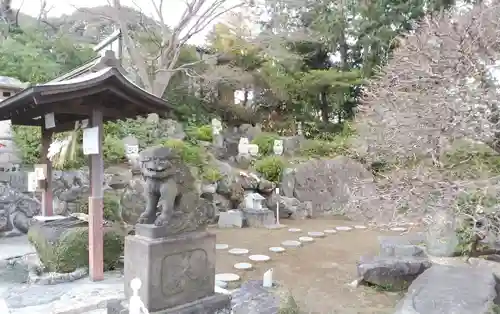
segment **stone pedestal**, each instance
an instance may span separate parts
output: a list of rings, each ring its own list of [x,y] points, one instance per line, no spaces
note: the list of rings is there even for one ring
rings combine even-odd
[[[243,209],[242,211],[244,215],[246,223],[248,227],[264,227],[275,224],[275,217],[274,212],[266,208],[258,210],[252,209]]]
[[[164,227],[157,227],[153,225],[136,225],[136,235],[126,237],[125,244],[125,290],[126,300],[130,299],[131,294],[130,281],[135,278],[139,278],[142,282],[142,287],[139,292],[139,296],[150,313],[215,313],[230,306],[230,300],[228,296],[219,295],[214,293],[215,279],[215,236],[205,231],[188,233],[172,236],[166,236],[167,232]],[[109,308],[107,313],[112,313]]]

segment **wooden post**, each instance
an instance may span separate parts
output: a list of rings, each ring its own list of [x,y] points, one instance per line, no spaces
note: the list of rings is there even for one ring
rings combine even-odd
[[[104,233],[103,226],[103,195],[104,169],[102,143],[103,141],[103,117],[101,109],[93,108],[91,116],[91,123],[92,127],[98,127],[99,141],[99,154],[91,155],[90,158],[91,195],[89,198],[89,267],[90,279],[93,281],[99,281],[104,279],[103,266],[103,237]]]
[[[46,129],[43,124],[41,127],[42,141],[41,139],[42,145],[40,163],[47,165],[47,170],[45,183],[42,190],[42,204],[41,204],[43,216],[53,216],[53,207],[52,174],[52,164],[47,156],[50,144],[51,144],[53,132],[51,129]]]

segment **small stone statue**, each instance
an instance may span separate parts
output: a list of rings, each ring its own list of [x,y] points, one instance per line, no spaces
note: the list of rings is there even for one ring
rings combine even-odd
[[[159,146],[146,149],[140,153],[140,160],[142,176],[145,181],[146,210],[139,216],[138,223],[143,224],[154,224],[157,226],[166,226],[168,230],[168,234],[176,234],[198,230],[204,227],[208,224],[208,213],[205,212],[200,196],[195,187],[195,179],[190,170],[181,160],[179,156],[173,149]]]

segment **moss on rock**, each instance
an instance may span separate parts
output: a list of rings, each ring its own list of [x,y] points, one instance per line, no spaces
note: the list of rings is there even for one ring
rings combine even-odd
[[[63,273],[71,272],[79,268],[89,267],[88,244],[88,230],[87,223],[83,221],[79,221],[72,218],[67,218],[65,224],[60,221],[56,221],[48,223],[39,223],[31,227],[28,233],[28,239],[35,248],[42,263],[47,271]],[[115,269],[123,252],[124,240],[124,235],[120,230],[113,228],[105,228],[104,239],[104,270],[110,270]]]

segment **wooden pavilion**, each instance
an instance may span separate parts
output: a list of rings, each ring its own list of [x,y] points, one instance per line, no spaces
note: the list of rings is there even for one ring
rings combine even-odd
[[[92,61],[84,66],[84,71],[76,71],[72,78],[54,81],[29,87],[0,103],[0,120],[11,120],[13,125],[37,126],[41,128],[42,139],[40,163],[46,165],[46,179],[42,186],[42,214],[48,216],[53,215],[52,190],[52,165],[47,156],[53,133],[73,130],[78,121],[89,120],[88,127],[97,127],[99,142],[99,154],[90,155],[90,173],[91,195],[89,199],[89,252],[90,278],[95,281],[103,279],[103,193],[104,171],[102,145],[103,139],[103,122],[145,116],[151,113],[155,113],[161,116],[174,111],[174,108],[163,100],[142,89],[128,79],[118,60],[114,56],[113,51],[107,51],[105,55]],[[52,122],[47,123],[47,114],[51,117]]]

